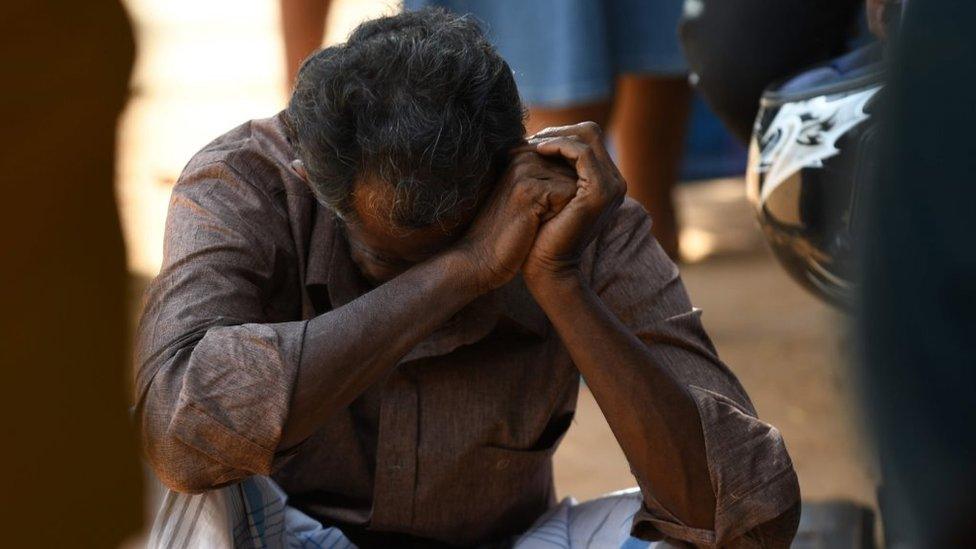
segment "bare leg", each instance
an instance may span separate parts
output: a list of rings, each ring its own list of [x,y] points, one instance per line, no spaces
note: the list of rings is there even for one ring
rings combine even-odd
[[[306,57],[321,46],[323,38],[330,0],[280,0],[281,22],[285,51],[286,73],[286,87],[291,90],[302,62]]]
[[[557,109],[539,108],[530,108],[527,124],[527,130],[531,135],[547,127],[570,125],[585,121],[593,121],[605,128],[609,119],[610,109],[610,102],[599,102]]]
[[[629,195],[642,204],[652,217],[654,235],[671,258],[679,260],[678,227],[672,193],[682,155],[691,95],[690,89],[684,78],[666,78],[632,75],[619,77],[611,126],[616,147],[618,165],[629,186]]]

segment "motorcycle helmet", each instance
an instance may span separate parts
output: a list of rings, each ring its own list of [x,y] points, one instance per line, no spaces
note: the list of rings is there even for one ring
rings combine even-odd
[[[770,87],[763,93],[751,143],[747,173],[747,194],[755,208],[761,228],[779,262],[798,283],[831,304],[845,308],[853,303],[856,223],[859,217],[859,197],[868,183],[875,164],[876,114],[884,81],[882,46],[874,44],[808,70]]]

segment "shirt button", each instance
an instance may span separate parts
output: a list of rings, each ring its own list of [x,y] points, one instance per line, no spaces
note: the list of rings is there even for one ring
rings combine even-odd
[[[503,459],[499,459],[496,463],[496,469],[501,470],[506,469],[510,464],[510,460],[506,458],[501,458]]]

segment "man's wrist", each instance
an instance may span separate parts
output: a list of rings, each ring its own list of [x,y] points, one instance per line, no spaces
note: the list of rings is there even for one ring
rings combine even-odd
[[[469,296],[472,300],[490,290],[490,283],[487,279],[487,275],[479,269],[477,264],[466,252],[456,249],[444,251],[438,258],[442,262],[453,289],[462,295]]]
[[[527,287],[540,305],[549,300],[558,300],[560,296],[583,291],[587,286],[581,271],[577,268],[555,271],[548,271],[541,273],[523,274]]]

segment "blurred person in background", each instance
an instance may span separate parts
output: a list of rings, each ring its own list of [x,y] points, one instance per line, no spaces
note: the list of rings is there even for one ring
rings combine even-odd
[[[717,356],[673,264],[650,234],[648,214],[624,195],[626,187],[593,123],[546,129],[525,140],[522,107],[512,72],[470,17],[424,9],[366,22],[344,44],[328,48],[306,60],[287,111],[269,119],[251,121],[218,138],[192,158],[172,193],[162,271],[150,287],[139,333],[138,415],[146,454],[160,478],[170,487],[151,539],[158,546],[197,542],[324,543],[365,547],[467,545],[494,543],[589,539],[613,545],[663,539],[703,546],[787,547],[800,516],[797,477],[778,430],[759,420],[742,386]],[[551,457],[573,420],[581,373],[586,378],[642,489],[592,502],[555,504]]]
[[[297,77],[298,71],[304,59],[322,46],[331,0],[279,0],[280,16],[285,58],[286,80],[287,87],[290,94]]]
[[[912,0],[905,2],[905,16],[894,45],[879,176],[870,197],[864,239],[863,295],[859,323],[863,355],[863,385],[891,502],[885,511],[899,527],[901,547],[976,547],[976,408],[973,404],[976,388],[976,318],[972,310],[976,300],[976,183],[976,139],[972,138],[976,119],[972,91],[976,82],[976,3]]]
[[[134,53],[133,31],[119,1],[85,2],[5,2],[0,9],[5,24],[0,53],[4,74],[2,101],[3,136],[0,159],[5,205],[0,221],[0,245],[4,259],[0,287],[4,311],[0,342],[5,391],[0,403],[4,449],[0,463],[5,474],[1,518],[4,547],[115,547],[140,530],[142,519],[142,477],[128,411],[127,309],[125,301],[128,279],[114,191],[116,124],[127,98]]]

